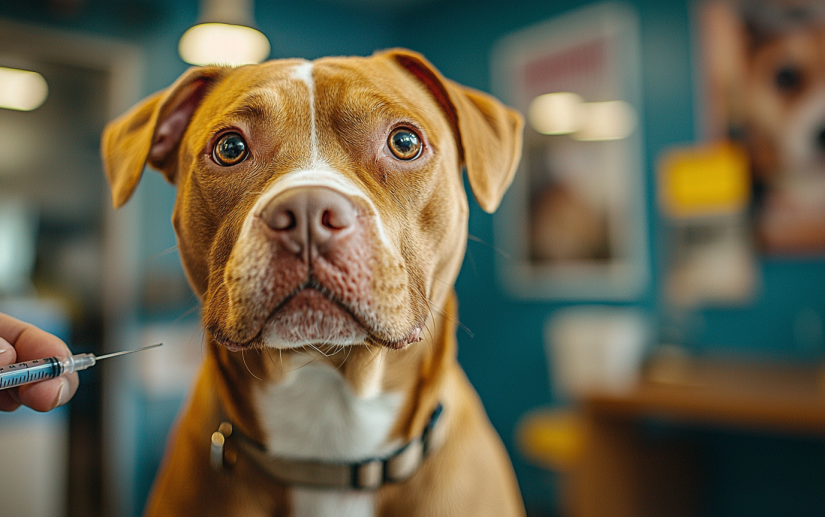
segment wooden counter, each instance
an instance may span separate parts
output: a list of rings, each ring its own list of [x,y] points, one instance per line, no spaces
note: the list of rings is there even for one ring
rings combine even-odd
[[[625,393],[591,392],[580,400],[582,445],[577,461],[566,471],[565,496],[566,513],[579,517],[630,517],[651,515],[674,516],[700,515],[701,472],[698,464],[696,444],[691,442],[644,440],[642,422],[652,420],[746,431],[765,431],[825,438],[825,370],[820,366],[780,364],[749,364],[715,361],[694,361],[650,373],[657,381],[646,380]],[[533,454],[535,462],[542,463],[542,459]]]
[[[669,376],[666,382],[644,382],[625,394],[592,393],[583,398],[584,411],[602,417],[614,416],[622,418],[660,417],[693,423],[762,429],[793,433],[813,433],[825,436],[825,370],[818,366],[770,364],[743,364],[728,362],[691,362],[678,374]]]

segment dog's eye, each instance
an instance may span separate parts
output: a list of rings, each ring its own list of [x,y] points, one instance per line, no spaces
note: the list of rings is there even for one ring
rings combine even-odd
[[[788,66],[780,68],[776,73],[775,78],[776,85],[780,90],[789,91],[793,91],[799,89],[802,84],[803,77],[801,71],[795,67]]]
[[[243,161],[246,157],[248,153],[247,144],[241,135],[233,132],[225,134],[220,138],[215,146],[213,153],[214,160],[219,164],[225,166],[230,166],[235,165]]]
[[[422,148],[421,141],[418,135],[410,129],[404,128],[398,128],[393,130],[388,139],[388,145],[394,156],[401,160],[412,160],[416,158],[420,155]]]

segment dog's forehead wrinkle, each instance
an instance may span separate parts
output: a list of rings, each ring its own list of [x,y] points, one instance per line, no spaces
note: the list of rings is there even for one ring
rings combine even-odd
[[[335,99],[330,105],[334,110],[347,106],[378,108],[384,106],[404,114],[415,113],[422,113],[432,121],[440,115],[421,103],[421,97],[432,99],[428,91],[406,75],[401,76],[402,82],[388,80],[394,70],[390,69],[386,73],[376,74],[373,68],[361,66],[357,63],[330,62],[326,60],[319,60],[315,65],[316,75],[315,82],[319,87],[323,86],[324,97]]]
[[[199,128],[195,133],[195,141],[198,146],[207,141],[217,133],[236,126],[251,128],[263,122],[283,126],[288,120],[290,116],[290,106],[285,100],[293,96],[289,90],[290,86],[287,81],[281,80],[270,85],[258,86],[250,90],[232,96],[230,101],[222,100],[227,97],[226,92],[204,105],[200,112],[197,124],[192,126]]]
[[[263,87],[247,92],[240,96],[227,107],[225,116],[265,116],[274,111],[280,111],[283,106],[282,96],[280,90],[279,85],[274,85],[269,87]]]
[[[345,88],[342,93],[330,94],[336,102],[328,102],[328,109],[338,115],[342,115],[358,119],[369,118],[402,119],[413,119],[406,122],[411,122],[432,124],[441,114],[437,111],[433,111],[430,106],[423,105],[410,97],[394,91],[382,91],[381,86],[376,84],[366,88]]]

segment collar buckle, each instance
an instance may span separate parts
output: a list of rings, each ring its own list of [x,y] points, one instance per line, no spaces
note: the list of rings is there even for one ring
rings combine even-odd
[[[352,482],[352,488],[366,490],[374,490],[380,488],[384,482],[385,474],[385,462],[381,460],[376,459],[374,460],[368,460],[359,464],[353,465]]]

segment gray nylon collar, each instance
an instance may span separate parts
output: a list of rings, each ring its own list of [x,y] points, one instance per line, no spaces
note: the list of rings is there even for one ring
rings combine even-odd
[[[442,441],[435,436],[443,425],[438,425],[443,408],[439,402],[433,411],[427,424],[421,434],[387,457],[381,458],[371,458],[356,462],[328,462],[287,458],[270,455],[264,446],[240,432],[227,419],[223,419],[211,438],[210,461],[213,468],[219,471],[228,471],[238,458],[239,452],[275,481],[294,486],[335,489],[376,490],[385,484],[405,481],[415,473],[426,458],[439,447]]]

